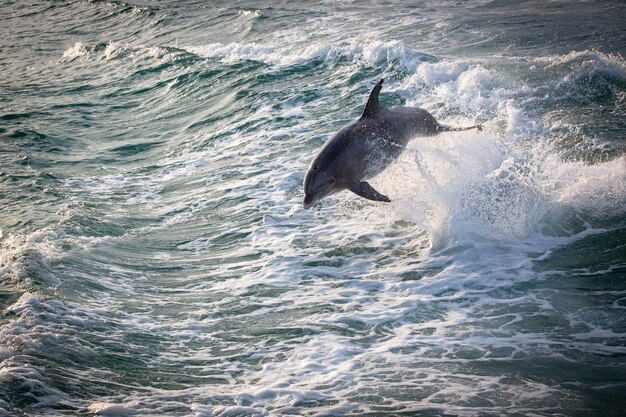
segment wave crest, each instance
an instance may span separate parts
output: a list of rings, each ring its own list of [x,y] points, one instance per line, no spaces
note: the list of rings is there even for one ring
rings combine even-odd
[[[229,64],[242,61],[256,61],[278,67],[302,64],[316,60],[321,60],[328,63],[335,63],[341,61],[355,62],[362,66],[374,66],[397,65],[408,71],[414,71],[421,62],[436,59],[429,55],[415,51],[403,42],[398,40],[365,42],[363,41],[351,40],[342,42],[313,44],[304,47],[282,48],[268,45],[233,43],[228,44],[216,43],[200,46],[190,46],[183,49],[203,57],[216,59]]]

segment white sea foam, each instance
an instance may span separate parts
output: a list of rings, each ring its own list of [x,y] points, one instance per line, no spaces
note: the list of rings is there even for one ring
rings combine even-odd
[[[76,42],[75,44],[63,52],[63,57],[66,58],[73,58],[85,55],[87,51],[84,44],[81,42]]]
[[[33,280],[42,280],[53,286],[58,284],[59,280],[54,273],[50,265],[50,261],[60,254],[58,240],[59,236],[57,232],[51,229],[44,229],[25,236],[18,234],[10,234],[0,241],[0,281],[11,284],[20,289],[31,289],[36,285]]]
[[[534,58],[535,62],[547,62],[550,67],[567,66],[568,70],[573,64],[574,68],[574,76],[580,75],[580,70],[595,71],[619,77],[626,77],[626,60],[619,54],[609,54],[596,50],[585,50],[581,51],[573,51],[567,54],[555,55],[551,55]]]
[[[262,12],[259,10],[255,10],[243,9],[238,12],[238,15],[242,16],[247,17],[257,18],[262,16]]]
[[[438,138],[436,142],[429,139],[417,139],[411,146],[412,152],[380,179],[382,186],[394,188],[397,204],[392,205],[401,216],[424,225],[435,240],[443,233],[457,234],[466,230],[486,236],[519,238],[537,233],[549,215],[558,216],[555,206],[566,207],[578,212],[586,212],[596,218],[621,215],[626,204],[626,191],[623,186],[626,175],[626,168],[622,158],[603,163],[590,165],[582,162],[566,162],[540,145],[519,151],[518,155],[507,155],[507,150],[492,133],[486,132],[481,134],[471,133],[456,134]],[[558,222],[558,218],[552,218],[550,222]],[[401,183],[396,178],[406,178]],[[415,212],[414,207],[422,208]]]
[[[77,42],[63,52],[62,58],[66,61],[73,61],[78,58],[87,57],[104,61],[114,61],[120,59],[128,59],[132,61],[149,58],[158,63],[170,62],[179,59],[185,52],[175,48],[171,48],[156,46],[138,46],[120,42],[113,42],[97,44],[89,44],[82,42]]]
[[[113,417],[123,417],[135,415],[137,412],[127,405],[116,404],[106,403],[93,403],[88,406],[88,411],[93,414],[102,416]]]
[[[317,59],[320,59],[328,63],[333,63],[341,59],[351,61],[363,66],[378,66],[382,64],[398,63],[408,70],[414,70],[423,60],[423,55],[418,54],[404,43],[396,40],[384,42],[380,41],[365,42],[357,40],[349,40],[341,42],[326,44],[313,44],[291,48],[283,48],[253,43],[247,44],[238,43],[224,44],[218,43],[206,45],[185,47],[186,50],[204,57],[216,59],[226,63],[231,63],[248,60],[263,62],[270,65],[283,66],[297,65]]]

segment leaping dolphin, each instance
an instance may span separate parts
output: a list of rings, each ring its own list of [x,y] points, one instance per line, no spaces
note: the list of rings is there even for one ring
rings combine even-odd
[[[457,128],[439,124],[431,114],[421,108],[403,107],[386,108],[379,105],[379,95],[384,81],[382,78],[372,90],[362,115],[359,120],[343,128],[325,144],[311,163],[304,179],[304,194],[303,206],[306,210],[322,198],[342,190],[347,189],[364,198],[375,201],[390,202],[389,198],[375,190],[366,180],[380,173],[396,159],[403,152],[411,138],[418,136],[433,136],[442,132],[474,129],[483,130],[481,125]]]

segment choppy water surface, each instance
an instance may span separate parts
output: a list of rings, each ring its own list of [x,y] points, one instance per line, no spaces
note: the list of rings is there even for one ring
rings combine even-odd
[[[515,2],[511,1],[346,3],[242,2],[1,2],[0,85],[0,414],[22,416],[121,415],[272,416],[299,415],[449,415],[620,416],[626,413],[626,243],[626,60],[626,7],[620,1]],[[371,183],[394,201],[374,204],[343,191],[305,212],[301,207],[303,173],[316,151],[337,130],[360,115],[370,89],[382,76],[387,80],[380,99],[386,105],[420,106],[448,125],[485,124],[484,132],[460,132],[413,140],[400,160]]]

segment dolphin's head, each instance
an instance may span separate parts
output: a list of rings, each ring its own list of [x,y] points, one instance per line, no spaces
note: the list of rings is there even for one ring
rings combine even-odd
[[[337,179],[328,167],[322,165],[316,158],[311,164],[304,178],[304,192],[305,194],[303,204],[304,209],[308,209],[317,201],[340,190],[337,185]]]

